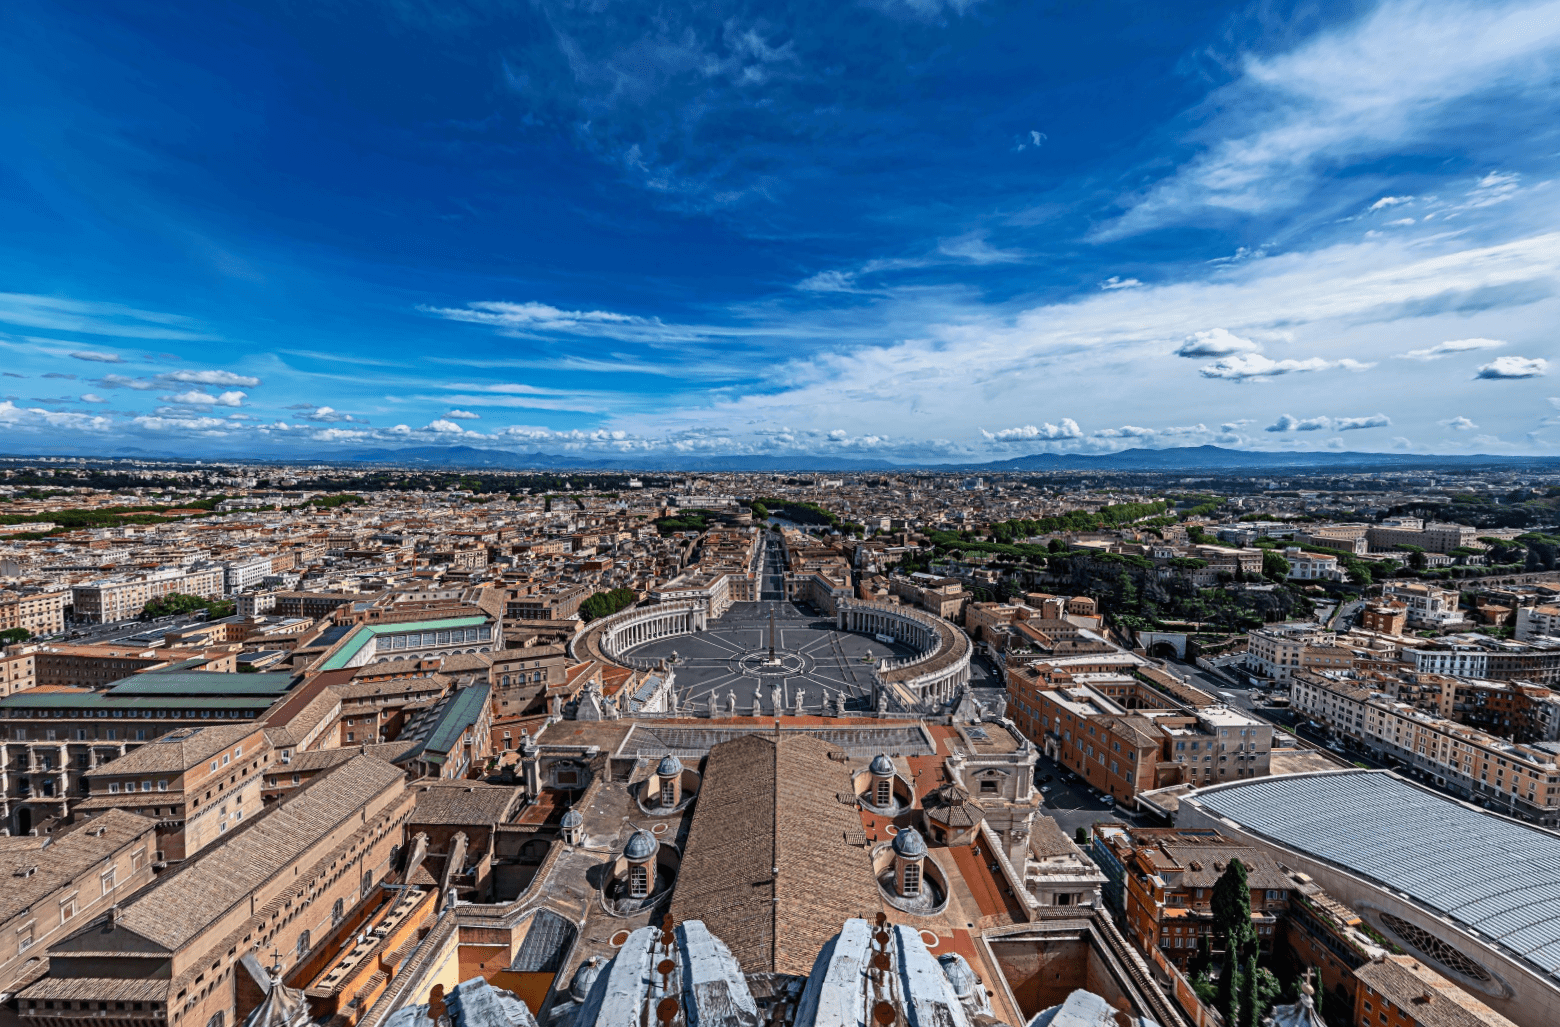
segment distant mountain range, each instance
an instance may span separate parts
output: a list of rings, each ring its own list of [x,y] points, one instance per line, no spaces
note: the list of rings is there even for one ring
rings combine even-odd
[[[669,472],[853,472],[929,470],[945,472],[1004,473],[1032,471],[1145,471],[1150,472],[1332,470],[1465,470],[1482,467],[1558,467],[1560,457],[1489,455],[1439,455],[1355,452],[1262,452],[1206,445],[1163,449],[1138,448],[1105,454],[1032,454],[1004,460],[966,463],[896,463],[884,460],[800,455],[723,455],[696,457],[630,455],[612,456],[512,452],[467,446],[429,446],[364,450],[332,458],[321,455],[258,458],[203,454],[157,453],[129,446],[95,454],[100,458],[126,457],[176,461],[198,459],[214,462],[269,463],[306,460],[311,463],[416,466],[441,469],[574,470]],[[42,454],[13,454],[24,459]]]
[[[882,460],[821,457],[733,455],[691,458],[657,457],[587,457],[539,452],[520,454],[469,447],[421,447],[364,451],[344,458],[351,462],[482,468],[742,472],[819,471],[873,471],[923,468],[928,470],[986,472],[1086,470],[1127,471],[1338,469],[1424,469],[1549,465],[1560,464],[1560,458],[1524,456],[1465,455],[1437,455],[1355,452],[1259,452],[1206,445],[1163,449],[1138,448],[1106,454],[1032,454],[1007,460],[962,464],[896,464]]]

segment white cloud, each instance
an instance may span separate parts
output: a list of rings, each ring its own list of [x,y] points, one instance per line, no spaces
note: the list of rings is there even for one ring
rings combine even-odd
[[[1259,351],[1261,347],[1255,342],[1235,335],[1223,328],[1216,328],[1205,331],[1199,331],[1188,337],[1176,351],[1177,356],[1188,358],[1222,357],[1242,353],[1253,353]]]
[[[446,417],[452,419],[480,419],[480,414],[462,409],[452,409],[447,412]]]
[[[1334,419],[1334,427],[1336,431],[1347,431],[1392,426],[1392,421],[1385,413],[1361,417],[1345,418]]]
[[[1280,416],[1275,423],[1265,428],[1265,432],[1274,433],[1307,432],[1324,430],[1345,431],[1391,426],[1392,421],[1386,414],[1380,414],[1356,417],[1336,418],[1323,416],[1301,419],[1286,414]]]
[[[1245,380],[1269,378],[1294,373],[1303,373],[1337,369],[1364,371],[1376,365],[1357,362],[1348,358],[1332,361],[1317,357],[1302,360],[1288,359],[1276,361],[1260,354],[1244,354],[1224,358],[1211,365],[1200,368],[1199,373],[1206,378],[1229,380]]]
[[[1478,429],[1478,425],[1465,416],[1458,416],[1437,422],[1442,426],[1457,431],[1465,431]]]
[[[148,431],[185,431],[215,434],[225,434],[224,430],[235,426],[221,418],[205,416],[140,416],[133,419],[134,424]]]
[[[448,420],[439,419],[431,422],[427,425],[425,430],[440,433],[465,433],[465,431],[460,425]]]
[[[1416,197],[1410,196],[1384,196],[1373,203],[1368,209],[1371,211],[1375,211],[1412,201]]]
[[[89,351],[72,351],[69,356],[79,360],[104,363],[124,363],[123,359],[118,354]]]
[[[1394,355],[1398,359],[1407,359],[1421,361],[1428,361],[1440,359],[1456,354],[1503,347],[1508,343],[1499,340],[1480,338],[1470,338],[1443,342],[1428,348],[1412,350]]]
[[[371,437],[373,431],[357,429],[327,428],[315,430],[310,437],[316,441],[328,442],[353,441]]]
[[[201,370],[197,371],[181,370],[158,375],[161,380],[211,386],[230,387],[239,386],[252,388],[261,385],[261,380],[256,377],[238,374],[224,370]]]
[[[104,403],[108,401],[105,398],[93,393],[87,393],[80,396],[81,401],[89,403]]]
[[[240,407],[248,394],[237,390],[227,391],[215,396],[199,390],[191,390],[166,397],[169,401],[180,405],[191,406],[211,406]]]
[[[1138,278],[1122,278],[1118,276],[1112,276],[1099,284],[1100,289],[1108,291],[1143,287],[1143,283]]]
[[[100,431],[110,428],[114,422],[107,417],[70,411],[52,411],[41,408],[23,408],[16,406],[10,399],[0,400],[0,424],[10,428],[63,428],[79,430]]]
[[[1070,418],[1062,418],[1059,425],[1043,421],[1040,426],[1028,425],[991,432],[984,429],[980,429],[982,435],[989,441],[1005,443],[1061,440],[1083,438],[1083,433],[1077,422]]]
[[[1442,140],[1467,125],[1469,101],[1478,101],[1481,111],[1497,111],[1508,97],[1512,112],[1526,111],[1520,99],[1542,106],[1554,96],[1551,55],[1560,44],[1560,6],[1550,0],[1523,3],[1429,2],[1422,0],[1386,0],[1362,18],[1316,34],[1294,49],[1275,56],[1243,55],[1238,78],[1209,96],[1195,115],[1201,124],[1188,138],[1200,151],[1171,175],[1140,194],[1122,199],[1127,212],[1099,233],[1101,238],[1119,237],[1220,213],[1238,217],[1299,207],[1332,171]],[[1516,114],[1509,122],[1514,132],[1523,130]]]
[[[1291,432],[1324,430],[1330,426],[1330,419],[1326,417],[1317,417],[1301,420],[1286,414],[1280,416],[1274,424],[1267,427],[1263,430],[1272,433],[1286,433]]]
[[[106,374],[95,382],[105,388],[125,388],[142,391],[160,388],[175,388],[181,385],[197,385],[223,387],[258,387],[262,381],[257,377],[242,375],[223,370],[203,370],[199,371],[181,370],[159,374],[151,377],[131,377],[115,373]]]
[[[1518,356],[1502,356],[1478,368],[1475,377],[1479,379],[1493,380],[1534,378],[1545,375],[1547,368],[1547,360],[1540,358],[1529,358]]]

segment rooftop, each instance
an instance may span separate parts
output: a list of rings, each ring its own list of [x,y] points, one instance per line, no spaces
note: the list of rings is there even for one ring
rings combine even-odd
[[[1343,771],[1332,773],[1263,778],[1214,787],[1185,799],[1275,841],[1332,863],[1402,893],[1434,911],[1477,930],[1551,975],[1560,972],[1560,836],[1499,817],[1413,785],[1385,771]]]

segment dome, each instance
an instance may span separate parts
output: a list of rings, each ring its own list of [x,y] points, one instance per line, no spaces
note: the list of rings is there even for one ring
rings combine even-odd
[[[951,984],[956,995],[963,998],[972,994],[976,983],[974,973],[964,958],[957,953],[948,953],[939,957],[939,961],[946,976]]]
[[[624,856],[631,861],[640,862],[646,861],[653,856],[658,846],[658,841],[651,833],[643,829],[639,829],[631,837],[625,847]]]
[[[588,996],[591,987],[601,972],[600,964],[597,957],[593,956],[582,963],[577,969],[572,979],[569,989],[570,996],[577,1002],[584,1002]]]
[[[576,809],[569,809],[563,816],[560,823],[563,828],[574,828],[582,826],[583,822],[583,817]]]
[[[880,777],[892,777],[895,773],[894,765],[886,754],[878,754],[869,765],[870,774]]]
[[[901,829],[894,839],[892,846],[895,853],[900,856],[907,859],[918,859],[926,856],[928,851],[924,840],[919,832],[910,826]]]
[[[656,774],[662,778],[676,777],[682,773],[683,768],[679,760],[673,754],[666,754],[660,761],[656,769]]]

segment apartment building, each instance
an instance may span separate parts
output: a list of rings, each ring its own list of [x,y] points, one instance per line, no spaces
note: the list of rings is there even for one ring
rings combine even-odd
[[[240,1023],[265,997],[241,963],[251,956],[266,965],[276,957],[287,970],[306,962],[361,905],[382,900],[381,882],[391,873],[415,799],[398,767],[361,754],[266,811],[237,837],[231,832],[199,857],[120,901],[116,917],[82,922],[50,947],[47,973],[18,994],[18,1014],[29,1027],[58,1027],[61,1000],[72,1001],[72,1009],[114,1010],[113,1021],[123,1027],[194,1027]]]
[[[1546,605],[1537,606],[1518,606],[1515,612],[1515,638],[1520,641],[1530,641],[1540,636],[1560,637],[1560,606]]]
[[[7,696],[34,687],[36,683],[36,647],[31,645],[18,645],[8,647],[0,652],[0,697]]]
[[[1369,547],[1365,538],[1366,526],[1333,525],[1310,532],[1296,532],[1293,539],[1298,545],[1331,550],[1357,556],[1366,555]]]
[[[1095,850],[1106,849],[1109,858],[1101,862],[1108,877],[1115,878],[1128,937],[1144,949],[1157,947],[1166,959],[1185,971],[1201,950],[1216,946],[1212,901],[1213,889],[1231,861],[1238,860],[1246,867],[1252,913],[1252,926],[1264,952],[1272,952],[1282,921],[1287,917],[1291,892],[1297,885],[1269,854],[1255,847],[1238,844],[1214,832],[1129,828],[1095,832]]]
[[[1542,636],[1526,643],[1469,633],[1440,638],[1430,645],[1403,650],[1402,659],[1418,673],[1436,674],[1504,681],[1520,680],[1547,686],[1560,686],[1560,640]]]
[[[1365,748],[1432,776],[1438,785],[1465,797],[1549,827],[1560,824],[1560,769],[1553,755],[1531,746],[1511,742],[1433,714],[1353,682],[1303,672],[1291,683],[1292,708]]]
[[[63,688],[26,690],[0,700],[0,815],[13,834],[24,834],[44,820],[64,814],[76,802],[90,794],[85,774],[175,729],[256,721],[293,686],[292,674],[225,674],[155,669],[132,676],[103,691]]]
[[[889,579],[889,591],[907,605],[912,605],[952,621],[960,620],[970,599],[959,579],[918,572],[907,577],[894,576]]]
[[[1393,600],[1385,600],[1366,604],[1359,614],[1358,625],[1363,631],[1396,636],[1402,635],[1407,624],[1407,604]]]
[[[265,578],[273,573],[273,563],[271,555],[249,557],[239,560],[226,562],[223,566],[224,580],[224,587],[227,594],[234,595],[262,583]]]
[[[37,972],[39,961],[54,942],[88,924],[126,897],[152,882],[155,847],[154,821],[115,810],[91,821],[63,828],[52,834],[7,840],[6,856],[11,869],[0,905],[0,990],[10,994]]]
[[[219,598],[224,594],[225,572],[221,566],[206,567],[166,568],[135,577],[111,578],[74,586],[71,592],[75,620],[97,623],[109,623],[137,618],[147,603],[173,593],[193,595],[205,598]]]
[[[73,805],[74,814],[94,817],[114,808],[154,819],[157,826],[157,860],[178,861],[190,857],[262,810],[261,777],[271,765],[274,756],[261,724],[250,723],[174,730],[82,775],[91,793]]]
[[[1308,647],[1336,647],[1337,637],[1334,632],[1288,632],[1278,629],[1257,629],[1249,632],[1249,645],[1244,667],[1249,674],[1281,684],[1289,682],[1294,672],[1302,667],[1305,653]]]
[[[1407,611],[1407,622],[1410,627],[1417,628],[1440,629],[1463,623],[1464,617],[1459,608],[1460,596],[1456,590],[1439,588],[1422,582],[1392,582],[1384,588],[1384,597],[1404,604]]]
[[[1428,552],[1446,554],[1457,548],[1476,547],[1479,530],[1471,526],[1443,523],[1424,525],[1422,521],[1412,518],[1399,518],[1370,526],[1366,532],[1366,539],[1372,551],[1393,551],[1405,546],[1415,546]]]
[[[1291,580],[1312,581],[1342,581],[1345,575],[1336,556],[1323,555],[1308,552],[1297,547],[1288,547],[1284,552],[1284,557],[1291,567],[1286,578]]]
[[[1159,708],[1130,708],[1124,703],[1140,701],[1151,692],[1141,683],[1120,675],[1071,674],[1069,684],[1049,684],[1036,674],[1014,670],[1008,677],[1009,713],[1019,730],[1052,758],[1074,770],[1092,786],[1125,802],[1142,792],[1183,782],[1207,784],[1267,775],[1271,771],[1272,726],[1221,706],[1183,707],[1162,696],[1156,702]]]
[[[28,631],[35,637],[62,632],[65,626],[64,611],[71,598],[71,590],[58,589],[49,591],[29,593],[0,592],[0,631],[20,628]]]

